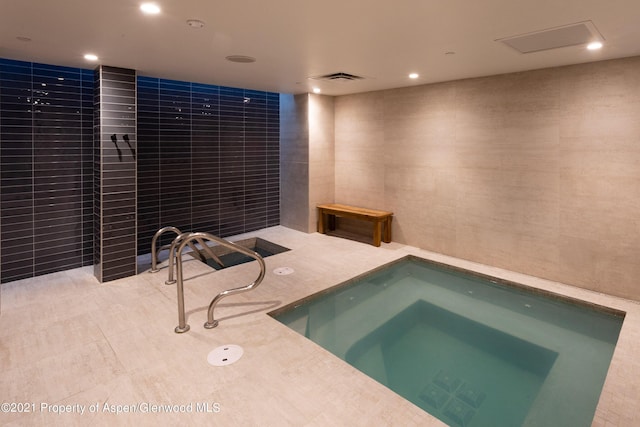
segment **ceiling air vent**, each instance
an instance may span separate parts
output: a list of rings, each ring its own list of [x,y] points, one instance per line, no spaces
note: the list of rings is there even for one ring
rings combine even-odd
[[[351,81],[355,81],[364,79],[364,77],[359,76],[343,72],[338,72],[330,74],[310,77],[310,79],[316,80],[333,81],[340,81],[344,82]]]
[[[495,40],[505,44],[521,53],[530,53],[552,49],[571,46],[587,44],[596,41],[605,41],[591,20],[577,23],[558,27]]]

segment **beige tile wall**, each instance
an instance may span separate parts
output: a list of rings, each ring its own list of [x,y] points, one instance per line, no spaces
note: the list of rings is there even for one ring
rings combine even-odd
[[[309,210],[309,218],[308,231],[313,232],[317,230],[317,215],[316,208],[317,204],[333,202],[335,195],[335,164],[334,131],[334,97],[310,94],[309,99]]]
[[[309,214],[308,208],[309,202],[309,124],[308,120],[309,108],[307,94],[299,95],[280,94],[280,177],[281,225],[300,231],[307,231]]]
[[[335,101],[335,202],[395,211],[394,240],[433,251],[633,299],[640,300],[640,57],[338,97]]]
[[[312,94],[302,94],[298,95],[280,95],[281,161],[281,225],[305,232],[315,232],[317,228],[316,219],[316,204],[333,202],[335,185],[334,112],[334,97]]]

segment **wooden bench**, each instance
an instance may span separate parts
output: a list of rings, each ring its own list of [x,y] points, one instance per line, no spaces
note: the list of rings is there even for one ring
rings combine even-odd
[[[393,213],[391,212],[350,206],[339,204],[322,204],[317,206],[318,212],[318,232],[324,234],[328,231],[335,230],[335,217],[341,217],[352,218],[373,223],[373,246],[380,246],[382,240],[386,243],[391,242],[391,224]]]

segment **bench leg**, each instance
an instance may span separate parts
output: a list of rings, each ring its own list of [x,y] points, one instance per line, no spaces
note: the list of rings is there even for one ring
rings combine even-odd
[[[318,218],[317,231],[322,234],[326,234],[325,225],[325,220],[324,216],[325,216],[324,212],[320,209],[318,211]]]
[[[379,247],[381,244],[382,225],[382,221],[374,221],[373,224],[374,224],[373,237],[373,245]]]
[[[389,243],[392,241],[391,226],[392,217],[390,215],[385,221],[384,225],[384,229],[383,240],[385,243]]]

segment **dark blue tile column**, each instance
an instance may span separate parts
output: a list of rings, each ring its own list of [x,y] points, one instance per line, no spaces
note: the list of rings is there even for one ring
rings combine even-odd
[[[94,128],[94,273],[101,282],[136,275],[136,166],[137,158],[136,147],[136,71],[106,66],[100,66],[95,71]]]

